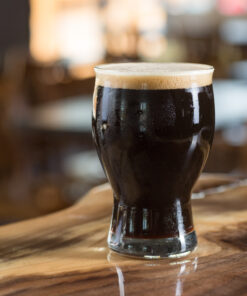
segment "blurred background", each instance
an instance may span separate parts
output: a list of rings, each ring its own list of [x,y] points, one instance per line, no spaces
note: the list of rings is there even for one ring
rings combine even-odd
[[[193,62],[212,64],[216,68],[214,85],[216,108],[216,134],[213,147],[205,171],[236,174],[244,177],[247,173],[247,0],[46,0],[9,0],[0,2],[0,223],[6,223],[46,214],[70,206],[93,186],[106,182],[96,154],[91,136],[91,104],[94,82],[94,65],[101,63],[131,61]]]

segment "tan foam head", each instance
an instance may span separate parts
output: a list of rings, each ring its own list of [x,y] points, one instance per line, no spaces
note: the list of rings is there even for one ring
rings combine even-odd
[[[96,77],[96,85],[100,85],[106,87],[132,89],[176,89],[196,87],[204,86],[212,84],[212,79],[214,68],[208,65],[188,63],[118,63],[114,64],[106,64],[95,67]]]

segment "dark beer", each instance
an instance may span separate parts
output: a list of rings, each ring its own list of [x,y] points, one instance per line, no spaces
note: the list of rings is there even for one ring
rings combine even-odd
[[[93,135],[98,154],[114,193],[114,204],[112,222],[110,234],[117,245],[121,235],[125,239],[161,239],[177,237],[193,232],[193,225],[190,200],[191,190],[205,163],[213,140],[214,128],[214,101],[211,81],[206,85],[200,85],[183,88],[187,83],[178,84],[180,80],[184,81],[184,77],[179,78],[176,84],[176,89],[170,88],[175,83],[169,81],[166,76],[162,77],[165,83],[154,84],[155,89],[133,89],[133,80],[137,79],[135,74],[133,77],[129,76],[125,88],[120,88],[118,84],[107,86],[102,83],[96,84],[93,123]],[[152,87],[153,83],[147,83],[155,77],[144,77],[138,78]]]

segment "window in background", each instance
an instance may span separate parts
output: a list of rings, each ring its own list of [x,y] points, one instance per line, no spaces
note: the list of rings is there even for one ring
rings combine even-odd
[[[30,20],[31,40],[30,47],[32,56],[37,60],[41,62],[51,62],[63,59],[72,65],[80,65],[96,63],[102,60],[105,53],[102,26],[99,8],[98,1],[68,0],[31,0],[31,16]]]
[[[216,0],[199,0],[201,1],[195,0],[165,0],[163,1],[168,10],[169,14],[174,15],[193,14],[202,14],[210,12],[215,6],[216,2]]]
[[[238,15],[242,15],[247,13],[247,0],[218,0],[218,9],[221,14],[231,16]]]
[[[152,58],[158,58],[163,54],[166,47],[166,38],[165,36],[167,20],[167,16],[162,2],[158,0],[108,0],[105,4],[103,11],[106,39],[106,46],[108,54],[113,57],[117,57],[121,56],[134,59],[139,58],[147,59]]]

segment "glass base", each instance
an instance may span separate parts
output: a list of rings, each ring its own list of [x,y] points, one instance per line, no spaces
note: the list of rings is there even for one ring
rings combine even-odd
[[[108,242],[109,248],[115,251],[124,255],[146,259],[150,259],[173,258],[177,258],[182,257],[187,255],[194,250],[197,245],[197,239],[195,231],[193,231],[182,236],[176,237],[157,239],[139,239],[122,237],[118,243],[117,238],[115,234],[110,231],[108,238]]]

